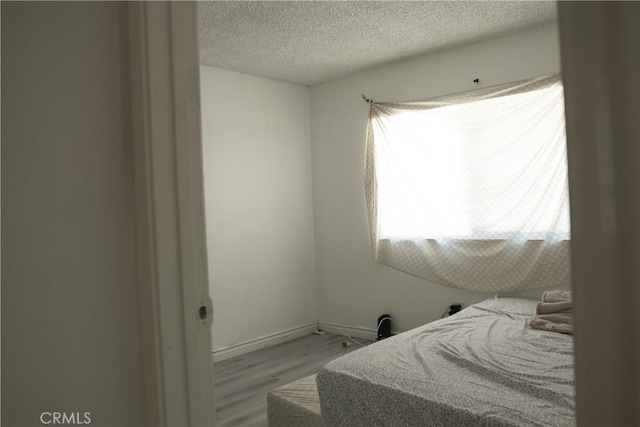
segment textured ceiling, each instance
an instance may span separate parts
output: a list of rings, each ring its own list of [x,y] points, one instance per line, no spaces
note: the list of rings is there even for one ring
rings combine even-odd
[[[552,1],[535,2],[505,1],[458,1],[452,2],[436,1],[214,1],[198,3],[200,42],[200,62],[206,65],[306,85],[313,85],[375,66],[396,62],[400,60],[452,46],[471,42],[556,20],[556,4]]]

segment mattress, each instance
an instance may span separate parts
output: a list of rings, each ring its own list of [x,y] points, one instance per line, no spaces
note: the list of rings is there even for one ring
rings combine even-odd
[[[498,298],[473,305],[450,317],[436,321],[353,352],[331,362],[321,369],[316,378],[320,400],[322,418],[331,425],[342,426],[556,426],[575,426],[574,408],[573,339],[571,335],[531,329],[527,323],[535,311],[536,301],[511,298]]]
[[[316,375],[312,375],[292,382],[269,392],[267,396],[267,405],[268,423],[269,427],[324,427],[327,425],[323,421],[320,414],[320,408],[316,383]]]

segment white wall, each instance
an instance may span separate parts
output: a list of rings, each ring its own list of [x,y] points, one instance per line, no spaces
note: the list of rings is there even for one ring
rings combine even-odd
[[[201,91],[207,232],[211,291],[214,304],[213,344],[215,350],[317,321],[317,302],[313,234],[311,171],[308,104],[308,88],[300,86],[204,66],[201,70]]]
[[[545,26],[372,70],[331,82],[314,86],[310,90],[310,102],[315,232],[320,321],[375,328],[376,318],[383,313],[390,313],[395,320],[394,329],[402,331],[439,318],[445,308],[455,300],[463,301],[467,305],[488,298],[486,294],[447,288],[418,279],[373,262],[371,257],[363,183],[365,131],[369,105],[360,98],[363,93],[372,99],[381,101],[422,99],[474,89],[473,79],[479,78],[482,86],[489,86],[546,74],[557,73],[560,67],[556,24]],[[527,294],[536,297],[539,291]]]
[[[91,412],[91,426],[142,425],[142,395],[134,237],[134,214],[128,77],[129,71],[126,35],[126,5],[118,3],[2,3],[2,425],[39,425],[42,411]]]

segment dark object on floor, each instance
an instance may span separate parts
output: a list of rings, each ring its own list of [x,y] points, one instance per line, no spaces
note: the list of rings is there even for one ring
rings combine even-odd
[[[378,318],[377,327],[377,340],[379,341],[383,339],[387,338],[391,336],[391,317],[387,314],[383,314]]]
[[[461,311],[462,307],[461,304],[452,304],[454,305],[450,305],[448,315],[450,316]]]

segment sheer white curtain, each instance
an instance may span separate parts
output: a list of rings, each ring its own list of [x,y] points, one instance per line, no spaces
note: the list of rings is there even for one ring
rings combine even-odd
[[[563,92],[560,76],[549,76],[468,93],[421,102],[371,103],[367,140],[365,183],[373,253],[376,261],[438,284],[479,291],[492,292],[552,286],[567,282],[569,278],[569,243],[570,231]]]

